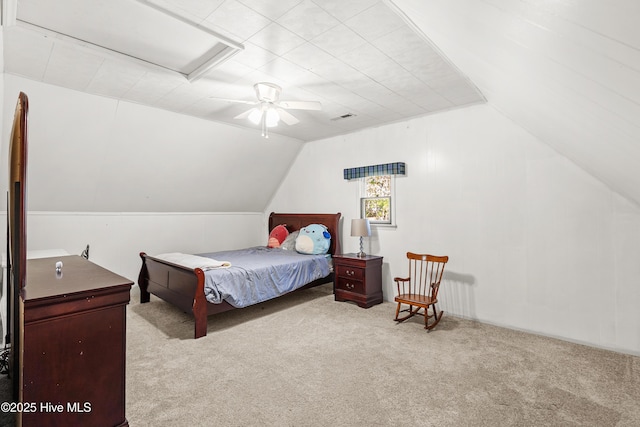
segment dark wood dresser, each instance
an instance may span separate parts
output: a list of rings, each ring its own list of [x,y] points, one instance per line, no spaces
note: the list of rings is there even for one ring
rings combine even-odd
[[[79,256],[65,256],[27,260],[26,284],[21,293],[20,309],[21,321],[19,326],[22,345],[19,354],[19,399],[24,410],[17,416],[17,425],[26,427],[35,426],[128,426],[125,414],[126,305],[129,301],[132,282]],[[57,261],[64,263],[60,273],[55,272]]]
[[[366,255],[363,257],[359,257],[355,254],[344,254],[342,255],[333,255],[333,259],[335,275],[334,290],[336,301],[352,301],[357,303],[361,307],[368,308],[383,301],[382,286],[382,263],[383,257],[371,255]]]

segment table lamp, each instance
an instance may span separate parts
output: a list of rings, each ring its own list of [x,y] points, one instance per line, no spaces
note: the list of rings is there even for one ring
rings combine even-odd
[[[363,237],[367,237],[371,236],[371,231],[370,224],[368,219],[362,219],[352,219],[351,224],[351,236],[355,236],[360,238],[360,250],[357,254],[358,257],[365,257],[366,255],[363,250]]]

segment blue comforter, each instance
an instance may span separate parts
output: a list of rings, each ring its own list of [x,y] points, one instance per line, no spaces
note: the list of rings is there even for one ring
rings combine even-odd
[[[303,255],[294,251],[277,248],[254,247],[246,249],[200,254],[198,255],[232,263],[231,267],[209,270],[205,271],[205,296],[208,301],[214,303],[220,303],[225,300],[234,307],[241,308],[283,295],[317,279],[325,277],[330,274],[329,255]]]

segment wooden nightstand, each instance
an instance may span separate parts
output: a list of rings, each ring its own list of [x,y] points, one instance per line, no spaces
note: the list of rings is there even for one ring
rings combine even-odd
[[[335,275],[334,284],[335,301],[352,301],[357,303],[360,307],[367,308],[383,302],[382,287],[382,263],[383,257],[371,255],[367,255],[361,258],[353,254],[345,254],[341,255],[334,255],[333,259]]]

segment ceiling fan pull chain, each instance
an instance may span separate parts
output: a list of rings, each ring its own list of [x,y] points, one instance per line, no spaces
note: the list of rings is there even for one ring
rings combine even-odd
[[[264,112],[263,111],[261,120],[262,130],[262,136],[266,139],[268,139],[268,129],[266,123],[266,112]]]

